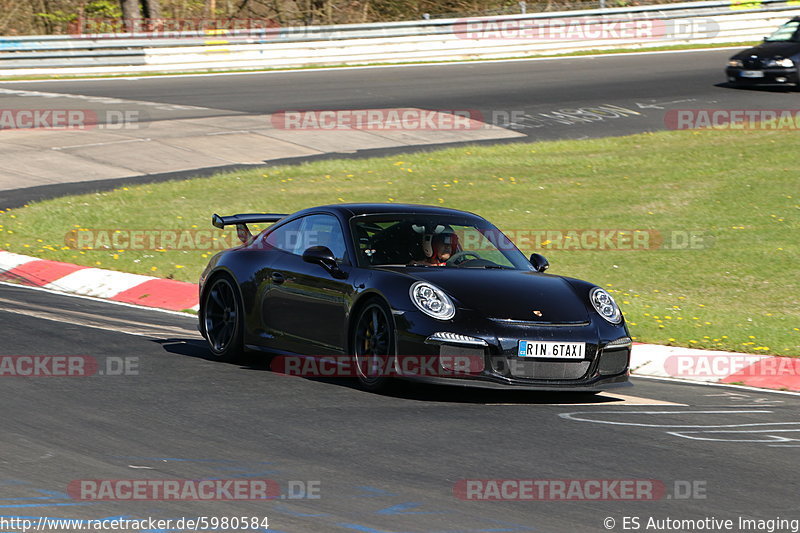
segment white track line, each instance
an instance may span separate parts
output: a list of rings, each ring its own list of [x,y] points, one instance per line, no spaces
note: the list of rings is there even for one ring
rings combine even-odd
[[[699,382],[674,378],[663,377],[632,374],[631,377],[637,379],[644,379],[680,383],[690,385],[701,385],[711,387],[719,387],[740,389],[752,392],[780,394],[794,396],[800,396],[800,392],[775,390],[734,384],[707,382]]]
[[[0,312],[4,312],[56,322],[63,323],[138,336],[153,338],[180,335],[195,338],[200,336],[198,332],[178,327],[157,325],[129,320],[110,317],[98,317],[91,313],[69,310],[52,310],[39,305],[24,303],[0,298]]]
[[[82,299],[105,303],[148,311],[152,311],[196,319],[198,317],[193,314],[145,306],[110,300],[89,296],[61,292],[59,291],[41,287],[34,287],[8,282],[0,282],[0,286],[5,286],[48,293],[66,297]]]

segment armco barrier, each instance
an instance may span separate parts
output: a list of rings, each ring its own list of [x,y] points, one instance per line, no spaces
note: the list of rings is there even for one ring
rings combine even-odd
[[[683,3],[635,7],[460,19],[447,19],[375,24],[273,28],[255,30],[211,31],[204,35],[189,32],[173,33],[163,36],[144,33],[0,38],[0,76],[130,73],[218,69],[256,69],[373,63],[505,58],[579,51],[671,45],[757,41],[790,18],[800,14],[800,0],[764,0],[744,4],[736,0]],[[611,31],[592,39],[594,29],[610,21],[649,24],[652,31],[647,38]],[[557,35],[531,34],[513,30],[534,27],[569,27]]]

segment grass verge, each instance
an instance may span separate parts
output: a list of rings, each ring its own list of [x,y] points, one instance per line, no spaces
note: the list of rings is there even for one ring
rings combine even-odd
[[[357,201],[408,202],[448,206],[477,212],[515,236],[527,238],[520,248],[545,254],[552,264],[551,272],[591,280],[611,290],[625,312],[634,337],[643,342],[800,356],[800,282],[797,273],[800,255],[800,195],[794,131],[667,131],[616,138],[459,148],[386,158],[324,161],[220,175],[207,178],[121,188],[114,191],[56,199],[0,214],[0,249],[51,259],[194,282],[214,250],[196,248],[196,239],[178,250],[74,249],[76,230],[209,230],[211,212],[289,212],[319,204]],[[645,248],[629,250],[566,249],[564,243],[536,237],[532,230],[588,230],[647,230],[662,237],[695,235],[695,243],[681,249],[663,249],[654,237]],[[109,243],[93,240],[80,245],[102,247]]]

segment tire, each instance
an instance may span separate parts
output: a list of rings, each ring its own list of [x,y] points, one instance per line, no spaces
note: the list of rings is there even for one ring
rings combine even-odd
[[[214,359],[222,361],[231,362],[241,359],[244,353],[243,342],[243,306],[233,282],[228,276],[223,275],[214,279],[210,287],[205,293],[203,309],[203,325],[211,353]]]
[[[352,334],[353,359],[357,377],[360,387],[368,391],[374,392],[386,390],[392,382],[389,370],[394,368],[395,344],[395,330],[390,309],[383,301],[376,299],[366,304],[360,311],[356,319]]]

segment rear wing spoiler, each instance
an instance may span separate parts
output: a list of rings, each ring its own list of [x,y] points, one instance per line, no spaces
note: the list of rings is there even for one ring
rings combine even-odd
[[[212,225],[222,230],[226,226],[235,225],[237,229],[237,236],[244,244],[248,244],[252,238],[252,234],[246,224],[267,223],[274,223],[289,215],[283,214],[266,213],[258,214],[239,214],[227,216],[221,216],[215,213],[212,217]]]

